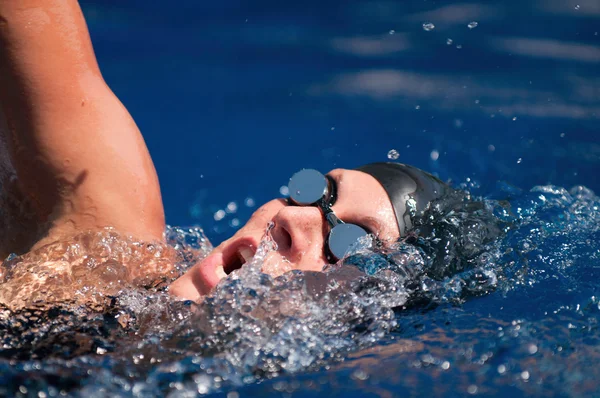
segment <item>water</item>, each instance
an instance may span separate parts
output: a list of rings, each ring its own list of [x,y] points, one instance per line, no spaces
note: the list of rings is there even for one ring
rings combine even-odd
[[[267,233],[254,259],[223,282],[199,305],[171,300],[158,286],[148,290],[122,285],[117,293],[95,284],[89,287],[107,302],[85,307],[80,303],[46,307],[39,303],[17,311],[3,310],[0,327],[3,331],[1,370],[3,395],[34,394],[86,396],[139,396],[158,395],[185,396],[233,391],[245,394],[280,392],[318,395],[334,388],[337,395],[356,389],[367,396],[383,390],[424,392],[428,394],[525,393],[587,396],[598,388],[595,367],[590,366],[600,335],[597,325],[600,312],[597,284],[600,253],[600,199],[585,187],[574,187],[570,192],[555,186],[538,186],[527,192],[500,185],[496,194],[511,200],[453,200],[450,208],[440,203],[426,215],[435,219],[436,231],[430,239],[411,237],[383,251],[370,247],[368,239],[342,264],[332,266],[324,273],[291,272],[275,278],[259,272],[263,261],[276,246]],[[180,272],[211,249],[200,230],[168,229],[169,247],[176,250]],[[97,247],[94,237],[106,245],[105,258],[121,257],[137,244],[118,238],[112,232],[83,235],[62,252],[85,251],[85,245]],[[16,275],[20,263],[16,257],[8,268]],[[82,265],[73,259],[73,269]]]
[[[78,245],[59,245],[53,255],[80,272],[107,263],[101,284],[90,286],[84,279],[78,287],[95,299],[92,309],[73,303],[50,309],[34,301],[48,292],[9,290],[34,309],[16,311],[0,309],[0,395],[147,396],[233,395],[332,396],[357,395],[517,395],[598,396],[599,249],[598,172],[600,158],[597,137],[599,80],[598,7],[594,1],[543,1],[489,3],[381,2],[303,2],[301,8],[284,2],[232,3],[183,2],[176,9],[161,2],[82,2],[105,78],[134,115],[144,134],[160,176],[168,221],[174,225],[200,224],[214,244],[231,235],[260,203],[284,193],[289,176],[304,166],[324,170],[386,160],[391,147],[399,153],[398,160],[429,170],[484,199],[484,210],[469,209],[444,218],[436,240],[407,241],[384,253],[362,250],[353,260],[367,276],[355,283],[350,268],[328,270],[339,285],[317,275],[290,274],[274,279],[258,273],[261,256],[221,285],[202,305],[174,302],[164,293],[165,281],[159,274],[176,275],[211,249],[201,230],[168,229],[169,247],[146,248],[110,233],[80,236]],[[157,266],[155,278],[131,280],[126,286],[115,282],[123,277],[123,255]],[[3,265],[13,270],[11,277],[28,277],[17,257]],[[96,262],[71,264],[87,250],[97,250]],[[425,31],[422,23],[433,23],[436,29]],[[273,249],[266,240],[263,255]],[[450,251],[438,251],[448,241]]]

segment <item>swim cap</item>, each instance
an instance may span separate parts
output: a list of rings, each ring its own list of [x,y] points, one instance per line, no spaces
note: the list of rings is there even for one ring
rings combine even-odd
[[[439,179],[428,173],[414,167],[399,163],[387,162],[381,162],[364,165],[355,169],[364,172],[374,177],[385,189],[393,205],[399,229],[401,236],[405,236],[414,226],[414,217],[422,214],[431,202],[454,190]]]

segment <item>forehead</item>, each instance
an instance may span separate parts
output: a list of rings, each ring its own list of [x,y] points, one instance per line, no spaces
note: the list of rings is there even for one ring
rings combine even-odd
[[[392,239],[397,239],[400,235],[393,207],[387,193],[383,187],[374,177],[361,171],[344,169],[334,169],[327,174],[337,182],[338,194],[336,202],[333,208],[341,219],[348,222],[365,223],[370,217],[372,222],[377,224],[380,237]]]

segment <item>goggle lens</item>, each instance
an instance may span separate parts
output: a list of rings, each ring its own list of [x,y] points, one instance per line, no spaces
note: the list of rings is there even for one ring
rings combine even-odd
[[[323,198],[328,194],[328,182],[325,176],[318,171],[313,169],[303,169],[293,175],[290,179],[288,186],[290,197],[294,203],[300,206],[309,206],[314,204]]]
[[[368,235],[367,231],[355,224],[343,223],[345,224],[339,224],[332,228],[329,234],[327,245],[330,252],[336,259],[340,259],[345,256],[354,244],[356,244],[359,239]]]

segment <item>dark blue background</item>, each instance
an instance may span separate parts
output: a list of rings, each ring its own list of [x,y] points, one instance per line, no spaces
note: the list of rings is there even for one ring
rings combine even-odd
[[[600,4],[596,1],[533,0],[485,2],[411,1],[216,1],[82,0],[94,45],[105,78],[135,118],[144,135],[159,174],[168,223],[175,225],[201,224],[216,244],[235,230],[227,224],[236,217],[243,223],[254,208],[244,206],[244,198],[251,197],[259,204],[277,196],[290,175],[301,167],[313,167],[325,171],[337,167],[352,168],[367,162],[386,160],[389,149],[398,149],[400,161],[421,167],[457,184],[470,178],[481,185],[480,194],[492,193],[499,180],[527,189],[546,182],[566,187],[582,184],[598,192],[600,185],[596,177],[600,158],[597,123],[600,118]],[[240,210],[215,223],[213,213],[235,200]],[[422,23],[433,22],[435,29],[425,32]],[[472,20],[479,23],[473,30],[466,27]],[[432,150],[440,153],[437,160],[432,159]]]

